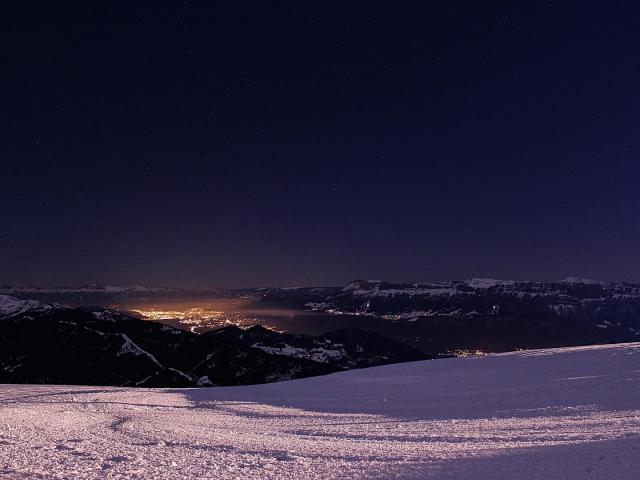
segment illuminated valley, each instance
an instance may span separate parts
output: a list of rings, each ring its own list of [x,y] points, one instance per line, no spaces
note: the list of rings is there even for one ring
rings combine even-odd
[[[129,310],[148,320],[169,323],[177,327],[189,330],[194,333],[201,333],[230,325],[234,325],[242,328],[246,328],[259,324],[274,329],[276,327],[268,325],[261,319],[255,316],[239,311],[227,311],[221,310],[215,305],[211,306],[201,305],[197,306],[163,305],[153,306],[134,308]]]
[[[148,321],[156,321],[198,334],[232,325],[242,328],[248,328],[255,325],[260,325],[275,331],[313,335],[318,335],[331,330],[361,326],[362,318],[331,313],[309,311],[262,303],[255,298],[212,298],[207,300],[197,299],[183,299],[179,301],[141,302],[121,304],[112,304],[111,307],[122,310]]]

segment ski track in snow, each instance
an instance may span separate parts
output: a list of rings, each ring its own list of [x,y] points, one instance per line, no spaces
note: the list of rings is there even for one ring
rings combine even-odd
[[[485,479],[547,479],[551,478],[640,479],[640,343],[558,349],[397,364],[269,385],[204,389],[150,389],[17,385],[0,385],[0,478],[151,478],[155,479],[384,478]]]

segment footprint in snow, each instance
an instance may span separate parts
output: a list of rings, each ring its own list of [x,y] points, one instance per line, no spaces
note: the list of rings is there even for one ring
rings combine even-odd
[[[107,461],[117,463],[124,462],[128,460],[129,460],[129,458],[125,456],[114,456],[107,459],[105,460]]]
[[[276,460],[281,461],[295,461],[296,459],[295,457],[291,455],[287,452],[277,452],[274,456]]]
[[[129,458],[125,456],[114,456],[104,460],[104,462],[101,466],[102,471],[103,470],[107,470],[115,466],[115,464],[125,462],[129,460]]]

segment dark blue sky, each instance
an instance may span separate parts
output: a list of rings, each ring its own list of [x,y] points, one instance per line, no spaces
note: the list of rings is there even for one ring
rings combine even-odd
[[[356,278],[414,281],[484,276],[521,279],[558,279],[571,275],[640,282],[640,7],[633,2],[274,2],[131,2],[4,2],[0,7],[1,36],[0,181],[0,283],[42,285],[78,284],[87,282],[189,286],[207,284],[234,286],[301,284],[340,284]]]

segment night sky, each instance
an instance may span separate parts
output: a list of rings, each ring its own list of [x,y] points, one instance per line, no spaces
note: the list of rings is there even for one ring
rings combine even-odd
[[[340,285],[355,278],[418,281],[488,277],[555,281],[570,275],[607,280],[640,281],[640,4],[633,2],[292,2],[3,2],[0,8],[1,46],[0,163],[0,284],[52,286],[89,283],[185,286]]]

